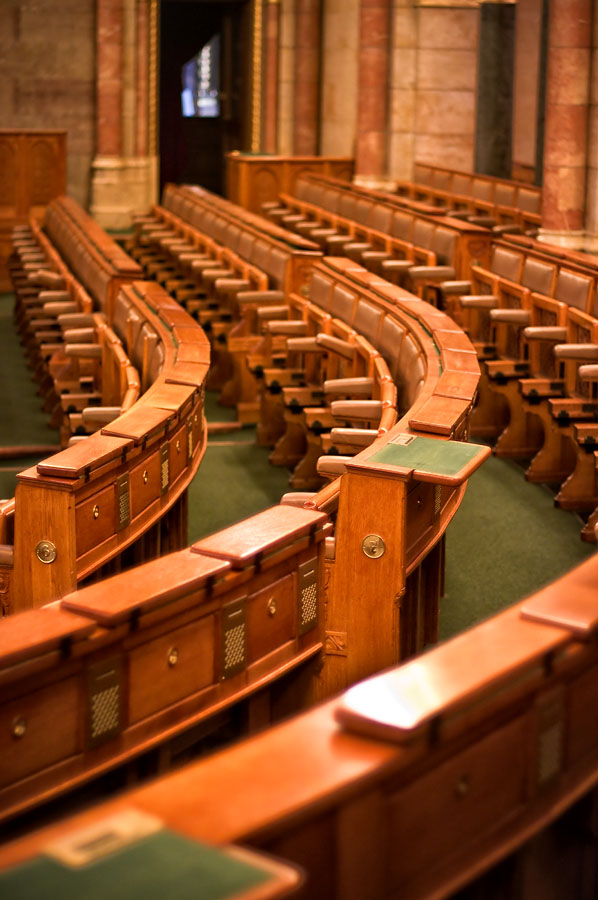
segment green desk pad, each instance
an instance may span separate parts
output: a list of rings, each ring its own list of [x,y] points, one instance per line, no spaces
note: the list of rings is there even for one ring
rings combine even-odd
[[[390,442],[370,457],[368,462],[390,465],[436,475],[456,478],[482,450],[486,449],[481,445],[416,436],[405,436],[412,439],[407,443]]]
[[[71,868],[47,856],[40,855],[25,863],[0,873],[0,896],[16,900],[121,900],[222,900],[235,897],[273,877],[272,873],[237,859],[223,851],[180,836],[167,829],[162,829],[156,834],[143,838],[82,867]]]

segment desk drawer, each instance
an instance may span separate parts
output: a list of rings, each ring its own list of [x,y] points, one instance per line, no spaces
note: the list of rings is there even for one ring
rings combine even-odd
[[[81,732],[78,721],[79,714],[78,687],[76,678],[70,678],[16,700],[3,705],[0,709],[0,786],[12,783],[71,756],[81,749],[78,743]]]
[[[295,626],[296,590],[293,574],[290,574],[276,581],[271,585],[249,597],[247,603],[246,621],[248,662],[254,662],[293,638]]]
[[[188,454],[188,439],[186,422],[174,433],[169,442],[169,462],[170,484],[172,486],[187,466]]]
[[[442,764],[436,769],[390,797],[388,805],[389,838],[388,846],[394,848],[389,855],[390,883],[395,891],[399,886],[409,895],[408,886],[420,876],[425,877],[437,866],[447,862],[452,852],[466,852],[467,843],[489,833],[516,812],[523,802],[526,782],[526,750],[528,745],[525,719],[520,717]]]
[[[115,485],[111,484],[76,506],[75,517],[76,526],[77,558],[81,556],[93,548],[98,546],[105,540],[116,532],[116,490]]]
[[[130,702],[129,721],[134,723],[211,684],[214,679],[214,651],[215,629],[214,616],[207,616],[198,621],[170,632],[132,650],[129,655]]]
[[[161,465],[158,450],[130,471],[131,506],[131,515],[133,519],[161,495]]]

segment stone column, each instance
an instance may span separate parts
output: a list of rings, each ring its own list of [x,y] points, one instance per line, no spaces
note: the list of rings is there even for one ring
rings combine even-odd
[[[266,33],[265,48],[265,68],[266,72],[265,89],[265,105],[264,150],[268,153],[277,153],[277,141],[278,121],[277,108],[279,76],[278,46],[279,44],[280,0],[268,0],[266,8],[266,16],[265,29]]]
[[[390,51],[390,0],[360,0],[358,73],[358,107],[356,137],[355,182],[374,185],[382,183],[387,173],[388,118]]]
[[[579,247],[583,241],[585,206],[586,178],[592,23],[592,0],[551,0],[550,6],[544,154],[543,203],[541,239],[571,247]]]
[[[316,155],[318,150],[319,84],[320,64],[320,0],[296,0],[295,11],[295,49],[294,72],[294,112],[293,151],[295,155]]]
[[[97,0],[97,154],[92,165],[92,190],[91,213],[104,228],[115,230],[126,229],[131,225],[131,215],[134,211],[147,209],[157,198],[157,164],[155,128],[150,128],[150,113],[155,106],[157,51],[157,0]]]

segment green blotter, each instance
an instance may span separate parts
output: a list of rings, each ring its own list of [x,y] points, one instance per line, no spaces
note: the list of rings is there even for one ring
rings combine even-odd
[[[462,471],[482,452],[486,454],[489,450],[481,445],[409,435],[402,435],[397,439],[388,443],[369,458],[369,462],[395,466],[414,470],[418,472],[457,479]]]
[[[242,896],[247,891],[274,878],[271,872],[238,859],[222,850],[204,845],[178,835],[167,829],[163,830],[134,842],[89,864],[78,867],[67,866],[48,856],[42,855],[0,874],[0,895],[13,900],[59,900],[174,900],[224,900]]]

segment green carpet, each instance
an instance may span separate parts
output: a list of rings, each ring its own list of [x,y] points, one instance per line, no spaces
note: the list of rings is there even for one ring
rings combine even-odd
[[[13,322],[14,295],[10,294],[0,294],[0,383],[3,387],[3,395],[0,407],[0,446],[59,444],[58,430],[49,428],[48,415],[41,409],[41,400],[37,393],[37,386],[25,361]],[[0,460],[0,498],[7,498],[15,495],[16,473],[40,461],[38,457],[30,459]]]
[[[563,574],[596,551],[595,545],[585,543],[580,540],[581,521],[575,514],[554,507],[552,492],[544,486],[531,484],[525,481],[523,469],[514,462],[491,457],[470,479],[463,502],[447,532],[446,553],[445,596],[440,604],[439,633],[441,639],[449,637],[521,599]]]

